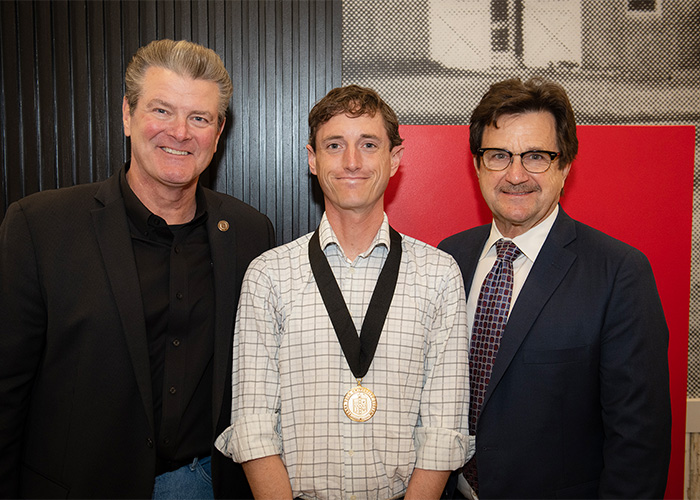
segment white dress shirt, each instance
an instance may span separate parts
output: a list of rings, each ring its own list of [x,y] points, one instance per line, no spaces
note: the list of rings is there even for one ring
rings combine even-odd
[[[499,239],[512,240],[522,252],[513,263],[513,290],[509,313],[513,307],[539,253],[556,219],[559,209],[558,205],[552,213],[539,224],[535,226],[528,231],[512,239],[503,237],[493,221],[490,234],[485,244],[473,277],[468,296],[467,311],[470,333],[472,328],[479,293],[484,280],[496,261],[497,254],[495,244]]]

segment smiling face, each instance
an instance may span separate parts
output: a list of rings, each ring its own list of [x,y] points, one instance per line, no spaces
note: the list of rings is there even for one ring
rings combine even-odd
[[[168,188],[182,189],[195,186],[200,174],[204,171],[211,161],[224,125],[217,123],[219,100],[219,89],[215,82],[180,76],[170,70],[160,67],[151,67],[146,72],[142,88],[142,94],[135,109],[131,109],[125,98],[123,104],[123,120],[125,135],[131,138],[131,163],[129,175],[136,178],[141,185],[155,189]]]
[[[524,169],[519,156],[514,158],[512,164],[503,171],[489,171],[483,165],[479,167],[475,156],[474,162],[482,194],[493,215],[498,229],[504,236],[512,238],[526,232],[550,215],[557,205],[571,165],[567,164],[560,168],[559,160],[554,160],[548,170],[542,173],[529,173]],[[490,125],[484,129],[481,144],[481,148],[500,148],[516,153],[533,150],[559,151],[556,138],[555,120],[550,112],[529,112],[524,114],[502,116],[497,120],[498,128]]]
[[[316,150],[307,144],[309,166],[311,173],[317,176],[324,195],[326,212],[339,215],[350,212],[366,215],[383,212],[383,196],[390,178],[397,172],[403,152],[403,145],[395,146],[392,150],[381,113],[377,113],[373,116],[365,115],[353,117],[341,113],[333,117],[319,127],[316,136]]]

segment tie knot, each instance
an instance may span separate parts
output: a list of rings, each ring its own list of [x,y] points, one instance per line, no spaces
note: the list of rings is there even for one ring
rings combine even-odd
[[[496,242],[497,256],[498,260],[504,260],[508,262],[513,262],[521,253],[520,249],[513,242],[508,240],[501,239]]]

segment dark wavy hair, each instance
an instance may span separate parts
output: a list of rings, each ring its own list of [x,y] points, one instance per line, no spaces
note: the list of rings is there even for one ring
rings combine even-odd
[[[516,78],[503,81],[493,84],[482,98],[472,114],[470,121],[470,147],[472,154],[476,155],[481,143],[485,128],[489,126],[498,127],[497,122],[500,117],[506,115],[516,115],[531,112],[549,112],[555,117],[557,145],[561,153],[559,168],[563,168],[574,160],[578,151],[578,141],[576,133],[576,126],[574,114],[566,92],[562,86],[552,81],[537,77],[524,82]]]

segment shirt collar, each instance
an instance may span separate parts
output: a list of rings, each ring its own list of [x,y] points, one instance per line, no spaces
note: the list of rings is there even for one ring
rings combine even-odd
[[[388,217],[384,212],[382,223],[372,242],[366,250],[358,255],[365,258],[371,254],[376,247],[383,246],[390,250],[390,235]],[[321,248],[325,250],[328,245],[335,244],[342,253],[344,258],[347,258],[328,220],[324,211],[319,227],[319,239]]]
[[[499,239],[504,239],[513,241],[521,251],[524,256],[532,262],[535,261],[550,231],[553,226],[559,211],[559,205],[557,205],[551,214],[544,219],[543,221],[524,233],[511,239],[503,236],[498,229],[494,221],[492,220],[491,231],[481,255],[480,260],[486,257],[487,255],[496,253],[495,244]]]
[[[159,216],[153,213],[143,204],[130,187],[126,178],[126,173],[130,166],[130,162],[127,162],[120,172],[120,187],[127,215],[139,232],[145,234],[154,229],[167,228],[168,226],[165,220]],[[187,225],[197,225],[206,220],[207,210],[206,198],[200,185],[198,183],[195,194],[197,206],[194,218]]]

